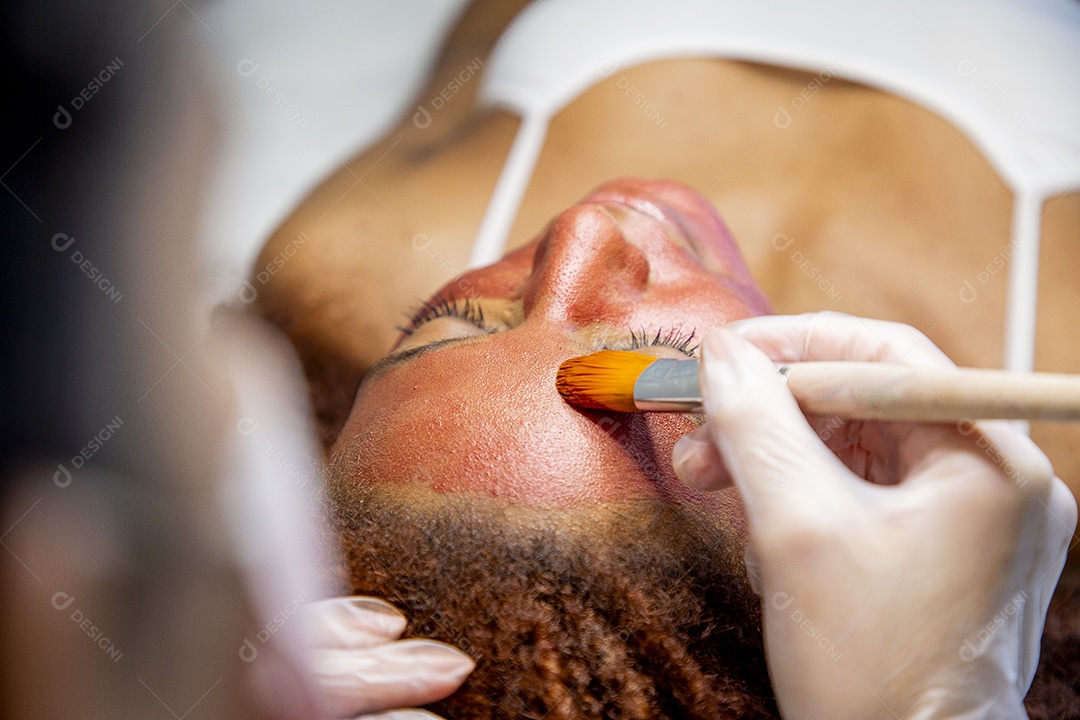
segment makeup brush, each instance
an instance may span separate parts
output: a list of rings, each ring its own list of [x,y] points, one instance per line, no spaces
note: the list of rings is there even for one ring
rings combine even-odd
[[[1062,421],[1080,421],[1080,376],[1044,373],[1021,374],[1004,371],[964,368],[928,368],[886,363],[831,361],[816,361],[777,365],[778,371],[786,377],[791,392],[805,412],[856,419],[943,422],[993,418]],[[557,372],[556,385],[563,398],[576,407],[626,412],[701,412],[703,408],[698,382],[698,360],[659,358],[634,352],[606,350],[564,361]]]

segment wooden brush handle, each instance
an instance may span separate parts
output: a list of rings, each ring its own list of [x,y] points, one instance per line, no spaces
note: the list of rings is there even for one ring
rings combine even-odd
[[[836,415],[854,419],[941,422],[995,418],[1064,421],[1080,421],[1080,376],[1044,373],[1022,374],[996,370],[926,368],[884,363],[822,362],[791,363],[787,374],[790,390],[805,412]]]

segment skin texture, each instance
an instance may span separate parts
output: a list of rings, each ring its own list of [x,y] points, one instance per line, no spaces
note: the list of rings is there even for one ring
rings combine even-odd
[[[396,351],[369,372],[335,448],[327,478],[335,530],[346,556],[342,571],[352,593],[385,597],[411,617],[409,636],[432,637],[465,649],[478,665],[462,689],[432,708],[448,717],[777,717],[762,667],[759,608],[739,561],[746,546],[744,513],[730,490],[700,494],[673,480],[668,459],[673,442],[696,425],[683,415],[605,414],[571,408],[554,391],[554,371],[566,357],[626,343],[627,327],[640,326],[644,337],[661,337],[670,322],[700,319],[706,332],[718,317],[725,322],[768,311],[721,221],[697,193],[671,182],[623,180],[606,185],[555,218],[541,238],[489,267],[464,275],[437,292],[399,340]],[[1068,680],[1076,629],[1058,628],[1053,617],[1028,708],[1034,718],[1074,709],[1077,701]]]
[[[670,178],[694,187],[719,209],[738,240],[752,274],[779,313],[831,310],[903,322],[919,328],[960,365],[1001,366],[1006,272],[994,262],[1007,257],[1012,195],[971,142],[945,120],[906,100],[834,77],[819,87],[794,113],[792,103],[816,78],[810,73],[716,59],[679,59],[626,68],[598,82],[555,117],[510,237],[511,249],[531,241],[550,219],[603,182],[627,175]],[[412,122],[418,106],[427,106],[468,63],[483,62],[502,27],[522,3],[474,2],[450,37],[426,87],[384,140],[352,159],[310,194],[269,240],[254,269],[268,266],[303,233],[307,240],[258,291],[257,310],[284,330],[295,343],[308,376],[325,448],[332,444],[349,413],[359,380],[395,341],[394,321],[408,308],[460,273],[518,125],[516,116],[475,106],[478,77],[464,85],[422,128]],[[1080,308],[1073,269],[1079,266],[1080,193],[1052,197],[1044,206],[1036,370],[1078,372],[1080,336],[1071,331]],[[1032,434],[1075,495],[1080,488],[1080,425],[1035,424]],[[665,118],[662,128],[627,96],[626,86],[634,86]],[[780,106],[792,113],[791,124],[781,129],[773,122]],[[966,281],[978,289],[973,303],[959,297]]]
[[[684,346],[697,335],[726,322],[768,312],[768,303],[754,284],[726,227],[705,199],[690,189],[672,182],[625,180],[609,183],[555,218],[541,237],[495,264],[464,275],[436,293],[427,306],[453,302],[483,313],[483,328],[464,318],[443,315],[418,323],[392,356],[366,378],[333,452],[353,463],[358,482],[398,477],[445,492],[470,491],[533,505],[556,507],[637,497],[708,505],[724,516],[739,515],[732,492],[714,494],[690,490],[675,478],[670,459],[673,443],[698,425],[692,417],[674,414],[626,414],[581,410],[568,405],[555,390],[554,375],[562,360],[608,347],[630,348],[632,332],[648,338],[682,335]],[[679,356],[681,352],[659,344],[646,351]]]
[[[596,84],[556,117],[510,237],[510,249],[526,245],[558,213],[610,178],[630,175],[671,178],[691,185],[718,207],[738,238],[748,267],[779,313],[827,309],[916,325],[959,364],[990,367],[1000,364],[1006,275],[1000,268],[978,280],[1008,248],[1011,193],[986,161],[960,132],[929,111],[886,93],[833,78],[813,94],[784,129],[772,123],[778,107],[788,107],[815,78],[809,74],[724,60],[680,59],[628,68]],[[363,375],[398,339],[393,326],[407,308],[447,284],[456,297],[469,297],[470,287],[455,286],[518,124],[514,116],[473,106],[478,82],[469,82],[422,129],[412,123],[413,106],[384,140],[349,161],[306,199],[269,240],[254,268],[257,309],[291,337],[307,374],[324,447],[353,483],[362,447],[378,450],[355,412],[346,434],[341,434]],[[1080,225],[1080,194],[1053,197],[1044,207],[1036,369],[1076,373],[1080,337],[1071,331],[1080,307],[1073,271],[1080,263],[1074,229]],[[1048,621],[1042,663],[1032,694],[1042,701],[1031,717],[1058,717],[1075,702],[1076,681],[1074,564],[1063,577],[1060,600]],[[512,4],[476,2],[455,30],[416,105],[429,103],[466,64],[485,58]],[[1032,433],[1075,494],[1080,486],[1080,427],[1036,424]],[[255,281],[255,273],[283,255],[301,232],[307,240],[264,285]],[[666,118],[663,128],[640,112],[623,88],[636,86]],[[449,489],[453,481],[421,470],[389,481]],[[557,342],[536,349],[539,370],[552,373],[565,346]],[[492,488],[522,493],[503,477],[481,474],[472,485],[490,499]],[[420,433],[434,439],[449,423],[405,426],[392,441]],[[642,458],[614,437],[622,459],[650,477]],[[473,438],[475,468],[494,457],[492,444]],[[631,494],[662,495],[665,482],[637,480]],[[958,295],[966,280],[977,284],[977,301],[964,303]],[[664,429],[633,428],[648,433],[659,458]],[[557,500],[533,497],[534,505],[578,503],[565,493]],[[532,429],[554,432],[544,415],[529,419]],[[405,592],[399,605],[411,612],[421,607]],[[372,400],[364,412],[391,414]],[[525,415],[506,417],[513,431]],[[428,399],[441,414],[441,399]],[[488,320],[501,317],[493,305]]]

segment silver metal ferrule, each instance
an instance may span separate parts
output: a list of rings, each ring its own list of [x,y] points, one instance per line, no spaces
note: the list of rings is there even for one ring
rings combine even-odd
[[[691,359],[684,360],[669,358],[660,358],[647,367],[639,376],[634,387],[634,399],[636,407],[641,411],[692,412],[703,412],[703,407],[698,380],[698,361]]]
[[[663,412],[704,412],[698,379],[698,361],[693,359],[660,358],[647,367],[639,376],[634,387],[634,400],[638,411]],[[776,364],[777,370],[786,381],[792,369],[792,364]]]

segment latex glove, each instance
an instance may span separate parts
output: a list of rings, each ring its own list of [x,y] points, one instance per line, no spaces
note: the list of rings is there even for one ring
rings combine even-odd
[[[338,597],[307,604],[304,609],[305,625],[312,648],[309,664],[325,718],[361,717],[365,720],[413,720],[438,718],[433,713],[408,707],[434,702],[446,697],[458,688],[476,665],[468,656],[447,644],[427,639],[396,640],[405,629],[406,619],[399,611],[384,601],[366,597]]]
[[[1061,571],[1076,518],[1076,503],[1041,451],[1024,435],[1005,422],[926,425],[845,421],[818,417],[808,424],[772,361],[865,360],[940,366],[950,363],[923,335],[906,326],[833,314],[748,319],[709,334],[702,344],[701,380],[708,423],[678,442],[672,461],[686,483],[714,489],[733,479],[747,508],[749,567],[762,600],[767,662],[781,713],[786,718],[1026,718],[1022,702],[1035,671],[1046,608]]]

